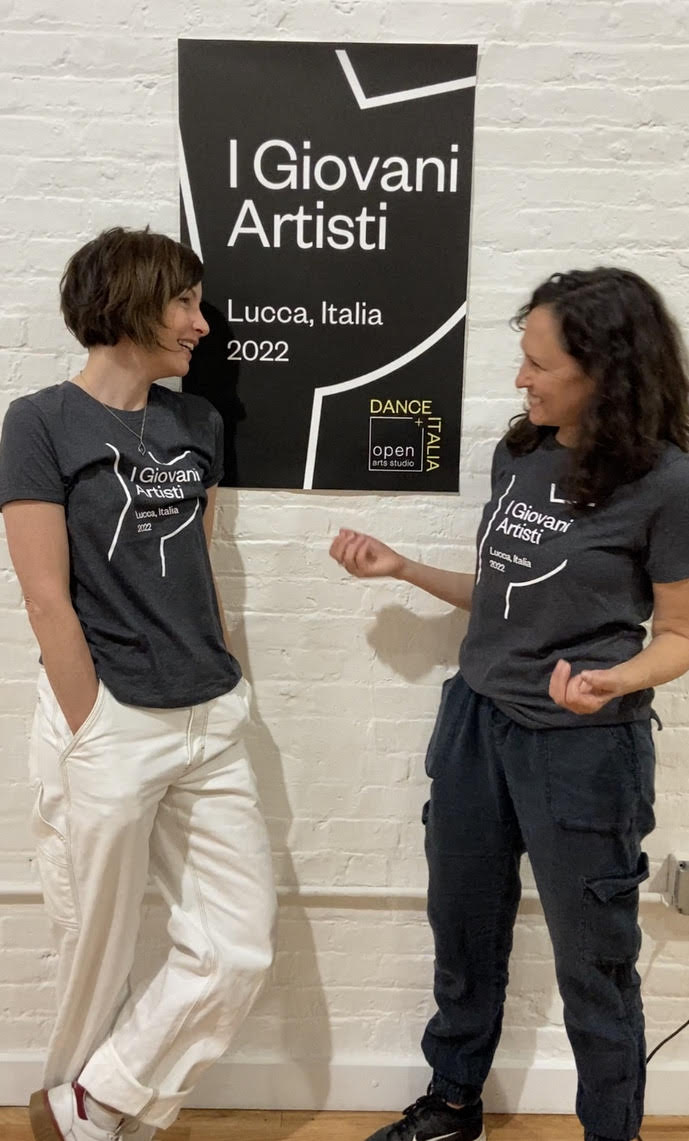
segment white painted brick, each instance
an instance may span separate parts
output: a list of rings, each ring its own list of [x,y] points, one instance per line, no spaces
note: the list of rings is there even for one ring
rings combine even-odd
[[[35,794],[28,786],[26,782],[26,772],[22,773],[22,779],[18,781],[8,779],[9,774],[3,773],[3,778],[0,782],[0,802],[3,808],[2,819],[8,819],[13,826],[19,819],[23,836],[25,833],[27,820],[35,799]]]
[[[689,999],[689,977],[686,967],[686,963],[655,963],[653,971],[648,971],[648,975],[645,981],[645,993],[651,996],[659,996],[665,999]]]
[[[20,3],[15,1],[6,5],[7,9],[5,27],[26,27],[41,30],[74,28],[81,29],[92,25],[103,30],[112,31],[136,25],[138,5],[122,0],[116,5],[101,7],[87,0],[74,0],[70,3],[69,10],[58,15],[53,4],[48,0],[28,0]]]
[[[477,158],[479,162],[519,168],[524,165],[531,167],[573,166],[612,167],[620,164],[650,166],[656,169],[660,166],[676,167],[685,155],[686,139],[681,130],[656,127],[633,127],[627,128],[606,126],[554,127],[525,127],[519,130],[482,123],[477,134]],[[608,243],[615,228],[611,226],[607,236]]]
[[[40,1014],[18,1018],[0,1023],[0,1051],[13,1051],[45,1049],[54,1015],[50,1013]]]
[[[23,947],[19,949],[3,949],[0,953],[0,971],[1,977],[11,983],[17,984],[49,981],[54,972],[55,958],[55,953],[51,951],[30,949]]]
[[[654,44],[653,50],[649,51],[646,45],[624,44],[610,40],[605,43],[597,43],[594,49],[575,51],[571,59],[571,77],[576,82],[600,81],[600,76],[605,76],[609,82],[624,85],[632,83],[641,87],[686,82],[689,63],[689,46],[685,39],[674,42],[669,36],[664,42]]]
[[[30,832],[26,805],[22,805],[21,811],[11,816],[6,815],[4,809],[0,816],[0,828],[2,837],[3,853],[22,853],[31,854],[33,850],[33,843]]]
[[[0,315],[0,347],[18,347],[26,344],[26,334],[27,324],[26,319],[20,316],[4,315]]]
[[[5,680],[0,690],[0,714],[30,710],[35,697],[36,688],[35,681],[21,680],[12,677]]]
[[[7,571],[0,571],[0,606],[4,612],[5,608],[16,609],[22,605],[22,596],[21,589],[15,575]]]
[[[546,86],[535,89],[523,84],[516,86],[494,84],[481,89],[477,99],[477,110],[482,123],[495,125],[504,124],[512,128],[537,127],[547,124],[556,126],[569,123],[575,127],[604,125],[608,126],[655,125],[652,115],[645,109],[649,93],[626,88],[603,86]]]
[[[12,395],[16,396],[66,380],[72,373],[63,360],[57,359],[53,353],[43,353],[31,352],[18,356],[10,357],[0,353],[0,359],[4,358],[7,364],[7,375],[11,380],[14,390]]]
[[[38,951],[44,951],[50,944],[51,938],[50,923],[42,908],[17,905],[12,912],[6,912],[0,916],[0,948],[6,949],[13,948],[23,948]]]
[[[512,39],[518,25],[517,9],[515,5],[505,1],[486,3],[463,0],[461,4],[451,3],[435,4],[435,17],[450,39],[462,38],[466,27],[471,26],[471,35],[481,43],[489,43],[497,39]],[[386,8],[383,25],[384,30],[397,38],[416,40],[428,21],[428,3],[423,0],[399,0]]]
[[[3,1021],[23,1021],[26,1017],[27,1008],[33,1010],[35,1014],[46,1019],[51,1019],[56,1005],[53,979],[42,983],[35,979],[28,983],[22,983],[12,982],[0,984],[0,1007],[4,1016]]]
[[[518,32],[526,39],[575,41],[594,42],[599,38],[603,43],[610,37],[618,43],[659,41],[665,43],[686,34],[689,29],[686,6],[681,0],[630,0],[612,5],[603,2],[583,3],[568,3],[564,0],[542,0],[520,6]]]
[[[645,273],[665,294],[685,329],[689,226],[685,175],[689,8],[682,0],[569,0],[304,0],[268,0],[247,6],[207,0],[198,14],[176,0],[98,6],[84,0],[14,0],[3,8],[6,50],[0,68],[0,95],[6,114],[0,148],[3,300],[0,306],[0,414],[13,396],[64,380],[80,368],[84,356],[58,320],[57,280],[70,253],[97,229],[119,223],[177,231],[175,40],[178,34],[481,42],[461,495],[391,496],[222,490],[213,554],[237,647],[254,684],[259,721],[250,745],[270,825],[278,880],[317,887],[424,888],[422,809],[428,791],[422,765],[443,678],[453,672],[466,619],[404,584],[352,582],[328,559],[327,547],[341,525],[379,534],[411,556],[466,570],[473,569],[473,535],[488,488],[492,452],[509,415],[520,405],[513,386],[520,349],[507,320],[542,278],[560,269],[615,262]],[[418,1059],[418,1037],[431,1010],[432,941],[421,907],[375,905],[281,909],[276,978],[239,1037],[238,1057],[274,1057],[278,1049],[305,1059],[336,1055]],[[26,751],[38,659],[4,541],[0,540],[0,629],[6,654],[0,660],[0,880],[36,884],[27,826]],[[0,1050],[43,1049],[54,1007],[49,922],[38,907],[8,905],[0,915]],[[569,1058],[545,921],[531,904],[518,920],[501,1056]],[[669,851],[689,854],[687,747],[689,743],[689,690],[685,679],[661,690],[656,703],[667,728],[658,735],[658,831],[646,841],[653,869],[649,890],[662,890]],[[683,1020],[689,984],[688,919],[653,906],[642,913],[645,942],[641,961],[652,1045]],[[163,952],[164,914],[153,907],[144,921],[143,945]],[[680,1059],[679,1039],[665,1056]]]
[[[72,162],[64,158],[46,158],[33,156],[22,165],[6,163],[0,165],[0,193],[30,197],[42,194],[61,196],[74,191],[74,170]],[[141,181],[141,171],[135,162],[124,160],[118,163],[113,161],[107,163],[84,156],[80,162],[84,178],[94,194],[105,197],[117,194],[122,186]],[[174,194],[177,182],[177,170],[170,162],[152,165],[145,171],[143,185],[148,193],[164,194],[167,199]],[[75,242],[70,237],[66,253],[72,252]],[[55,280],[51,277],[49,283],[55,293]]]

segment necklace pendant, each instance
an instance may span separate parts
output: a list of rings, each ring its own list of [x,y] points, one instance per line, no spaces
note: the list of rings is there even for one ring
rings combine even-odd
[[[140,441],[137,447],[138,452],[142,455],[144,455],[146,451],[145,445],[144,445],[142,441]]]

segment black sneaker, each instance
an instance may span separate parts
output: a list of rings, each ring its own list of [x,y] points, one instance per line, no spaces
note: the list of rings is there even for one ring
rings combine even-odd
[[[611,1141],[611,1139],[603,1137],[602,1135],[586,1132],[585,1135],[584,1141]],[[638,1134],[636,1140],[637,1141],[643,1141],[643,1140],[640,1134]]]
[[[406,1108],[401,1119],[376,1131],[366,1141],[486,1141],[482,1117],[482,1102],[459,1109],[452,1108],[442,1099],[436,1095],[431,1094],[422,1096],[412,1105]]]

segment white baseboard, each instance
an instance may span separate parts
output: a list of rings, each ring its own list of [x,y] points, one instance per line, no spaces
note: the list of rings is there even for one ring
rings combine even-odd
[[[403,1060],[318,1063],[282,1061],[233,1061],[229,1059],[216,1064],[203,1078],[186,1104],[193,1107],[281,1110],[323,1110],[398,1111],[423,1093],[429,1076],[427,1069]],[[497,1064],[483,1092],[486,1111],[501,1113],[573,1113],[576,1079],[573,1063],[539,1060],[528,1063],[517,1061]],[[688,1111],[689,1060],[649,1066],[646,1111],[649,1115],[686,1115]],[[0,1053],[0,1105],[27,1105],[30,1093],[41,1084],[42,1057],[38,1052],[15,1052]]]

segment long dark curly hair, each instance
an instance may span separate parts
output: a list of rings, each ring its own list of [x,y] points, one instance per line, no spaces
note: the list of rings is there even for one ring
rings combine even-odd
[[[671,441],[684,451],[689,452],[689,375],[686,353],[678,328],[657,291],[640,276],[625,269],[602,267],[554,274],[535,289],[531,297],[512,319],[513,328],[522,329],[530,312],[538,306],[548,306],[558,322],[563,348],[595,383],[594,393],[584,412],[578,444],[571,450],[571,468],[566,492],[575,509],[586,510],[603,503],[617,487],[648,474],[657,459],[663,441]],[[551,429],[532,425],[525,413],[512,418],[505,440],[510,452],[517,455],[533,451]]]

